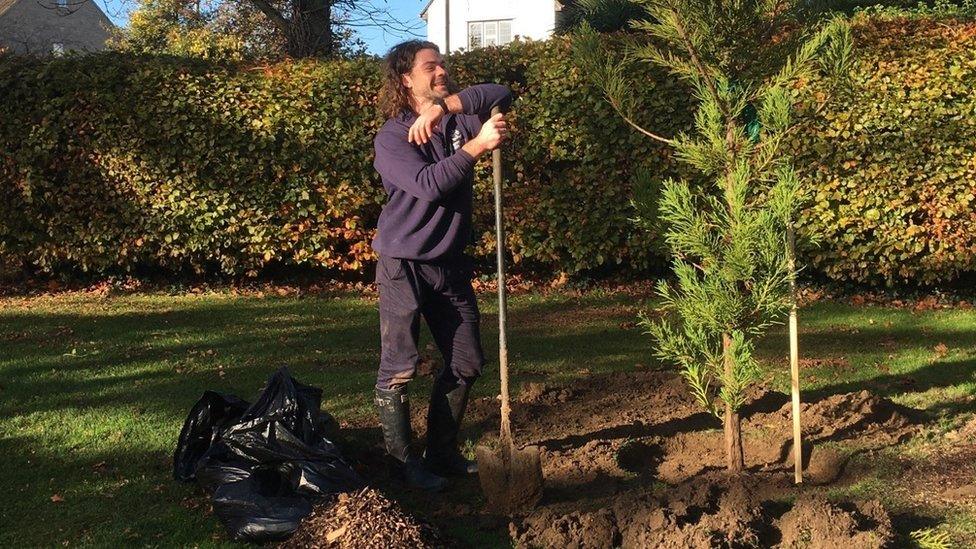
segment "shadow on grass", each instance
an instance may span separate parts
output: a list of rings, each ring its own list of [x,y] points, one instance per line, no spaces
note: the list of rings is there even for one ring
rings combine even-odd
[[[246,399],[256,395],[268,375],[281,366],[288,366],[302,381],[323,386],[326,398],[350,398],[369,385],[378,355],[378,336],[372,328],[370,311],[350,313],[331,307],[314,308],[303,302],[281,301],[274,308],[261,303],[232,302],[184,309],[176,312],[127,312],[116,314],[4,314],[1,325],[4,333],[21,331],[22,337],[5,342],[4,412],[11,415],[71,407],[95,407],[138,402],[173,415],[185,413],[205,388],[235,393]]]
[[[911,534],[919,530],[930,529],[939,525],[942,521],[935,518],[926,516],[912,512],[903,512],[901,513],[893,513],[891,517],[892,521],[892,526],[895,536],[894,547],[909,548],[920,547],[919,543],[912,538]]]
[[[872,377],[865,381],[851,381],[829,384],[808,394],[814,398],[822,398],[833,394],[853,392],[867,389],[878,395],[888,397],[908,392],[920,393],[933,389],[953,387],[968,382],[976,382],[976,358],[956,360],[941,360],[919,368],[908,374],[885,374]],[[940,405],[952,406],[949,402]]]
[[[917,329],[875,327],[859,327],[856,332],[838,327],[828,327],[800,334],[800,359],[844,359],[838,364],[802,368],[801,375],[808,374],[815,376],[814,389],[804,391],[804,396],[816,399],[835,394],[866,390],[884,397],[948,388],[968,383],[976,383],[976,357],[966,349],[976,350],[976,329],[932,329],[923,325]],[[786,333],[778,330],[764,338],[757,354],[767,359],[775,360],[787,371],[785,364],[788,341]],[[917,367],[900,367],[900,372],[892,372],[891,360],[905,362],[906,354],[909,362],[922,363]],[[935,403],[933,408],[960,411],[972,406],[949,403]],[[940,357],[935,349],[941,343],[956,351],[955,355]]]
[[[634,423],[615,426],[579,435],[572,435],[565,437],[540,441],[539,445],[550,451],[566,451],[581,448],[591,441],[598,440],[608,440],[633,439],[656,436],[661,437],[669,437],[682,433],[687,433],[719,428],[723,425],[714,415],[704,412],[700,412],[684,417],[676,418],[659,423],[647,424],[639,421]],[[612,410],[607,414],[612,416]]]
[[[4,528],[0,530],[0,547],[74,545],[121,547],[137,545],[172,546],[191,545],[205,539],[229,541],[208,511],[209,505],[201,491],[194,485],[172,481],[170,454],[130,446],[113,450],[89,451],[62,449],[63,453],[42,447],[30,437],[9,436],[0,438],[0,455],[3,459],[3,470],[0,477],[4,495],[0,507]]]

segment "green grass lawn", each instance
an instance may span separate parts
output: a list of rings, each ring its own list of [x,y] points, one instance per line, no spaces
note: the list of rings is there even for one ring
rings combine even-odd
[[[176,483],[171,476],[171,455],[185,415],[204,390],[213,389],[252,399],[271,372],[286,365],[297,379],[324,389],[323,407],[341,420],[361,422],[371,414],[371,393],[378,356],[378,317],[374,300],[354,294],[289,297],[219,292],[196,295],[137,294],[108,297],[85,293],[0,300],[0,547],[63,545],[128,546],[221,546],[230,544],[215,517],[204,515],[205,501],[195,486]],[[801,323],[804,388],[822,394],[867,389],[943,416],[945,430],[976,410],[976,312],[960,310],[917,312],[877,307],[854,307],[824,302],[803,309]],[[633,324],[643,298],[593,290],[584,294],[524,294],[511,299],[509,347],[516,382],[539,375],[565,382],[582,375],[653,365],[649,339]],[[786,335],[779,329],[760,346],[760,356],[768,366],[769,383],[786,390]],[[976,539],[971,512],[935,514],[932,524],[959,539]],[[484,339],[488,357],[498,356],[492,295],[484,294]],[[492,362],[485,379],[476,386],[476,395],[495,394],[497,373]],[[915,452],[925,457],[925,441],[912,443]]]

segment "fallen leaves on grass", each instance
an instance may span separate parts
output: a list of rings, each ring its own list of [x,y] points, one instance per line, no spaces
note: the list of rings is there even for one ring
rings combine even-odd
[[[811,358],[803,358],[799,359],[799,366],[801,369],[820,368],[849,369],[851,368],[851,364],[845,357],[841,356],[839,357]]]

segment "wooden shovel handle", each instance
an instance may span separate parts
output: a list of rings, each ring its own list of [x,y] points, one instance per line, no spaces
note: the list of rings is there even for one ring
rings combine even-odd
[[[506,273],[504,255],[504,249],[505,235],[503,217],[502,188],[503,182],[501,150],[497,146],[492,152],[494,189],[495,200],[496,228],[497,268],[499,337],[499,364],[501,395],[501,409],[500,440],[502,447],[513,447],[513,441],[510,422],[510,404],[508,370],[508,359],[506,329],[507,321]],[[494,107],[491,112],[492,116],[500,112],[499,107]]]

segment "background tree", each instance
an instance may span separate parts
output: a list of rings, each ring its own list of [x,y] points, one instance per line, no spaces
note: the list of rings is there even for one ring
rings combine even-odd
[[[647,136],[673,147],[679,159],[694,169],[695,177],[667,180],[658,185],[647,175],[635,202],[642,223],[653,229],[665,224],[664,238],[672,256],[674,282],[662,281],[657,288],[663,302],[660,319],[644,315],[641,322],[656,339],[658,357],[677,364],[699,403],[724,420],[727,467],[735,473],[745,469],[739,411],[760,370],[753,356],[753,339],[783,317],[793,301],[789,283],[793,275],[787,233],[798,206],[799,183],[784,147],[798,84],[820,68],[840,75],[850,55],[850,34],[845,20],[838,18],[811,26],[805,24],[802,8],[780,0],[647,0],[645,19],[632,24],[642,34],[622,61],[602,52],[595,32],[586,24],[578,34],[577,51],[581,63],[603,88],[613,107],[632,125]],[[688,85],[697,102],[692,131],[669,139],[639,126],[639,106],[633,102],[628,67],[637,62],[651,62],[668,70]]]
[[[608,32],[625,31],[630,29],[631,22],[644,17],[645,11],[636,0],[568,0],[563,3],[563,8],[558,14],[555,30],[557,34],[565,34],[576,30],[584,23],[597,32]]]
[[[250,59],[322,57],[362,52],[365,48],[363,42],[356,37],[355,29],[363,27],[379,27],[398,33],[415,34],[418,29],[389,15],[386,10],[367,0],[138,0],[138,6],[131,14],[128,28],[120,29],[113,43],[117,49],[147,53],[164,53],[212,58]]]
[[[215,59],[265,58],[275,56],[285,48],[279,33],[264,21],[264,16],[244,3],[211,6],[188,0],[142,0],[134,11],[130,14],[128,27],[119,29],[112,40],[112,46],[117,49],[141,53],[158,53]]]

